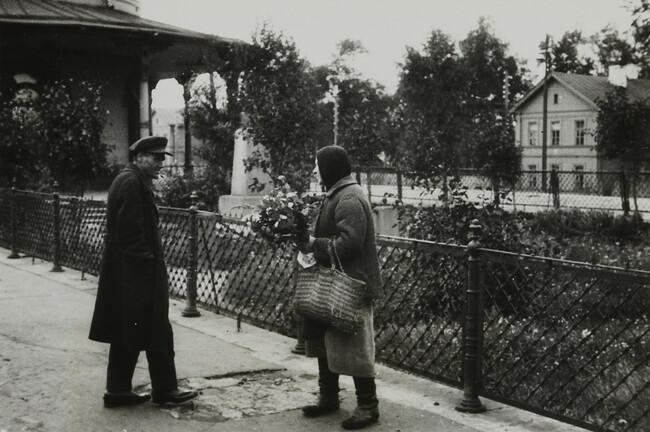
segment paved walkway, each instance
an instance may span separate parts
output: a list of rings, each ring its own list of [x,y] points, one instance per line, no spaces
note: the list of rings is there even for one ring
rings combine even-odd
[[[95,297],[96,279],[66,268],[63,273],[52,273],[50,263],[28,258],[8,260],[9,251],[0,247],[0,432],[37,431],[193,432],[246,431],[336,431],[355,406],[354,390],[351,378],[342,376],[342,409],[337,413],[315,419],[304,418],[298,408],[314,398],[317,389],[315,360],[290,353],[296,340],[244,324],[239,332],[234,320],[204,310],[199,318],[182,318],[183,302],[172,301],[170,316],[174,327],[177,352],[177,367],[182,386],[199,390],[202,394],[193,402],[177,408],[161,408],[149,402],[136,407],[105,409],[102,404],[108,346],[88,341],[87,335]],[[379,366],[377,383],[380,402],[380,422],[367,429],[378,432],[442,431],[487,432],[580,431],[584,430],[492,401],[483,399],[488,411],[482,414],[464,414],[453,409],[462,395],[459,390]],[[149,389],[146,362],[143,354],[135,373],[134,385],[143,390]]]

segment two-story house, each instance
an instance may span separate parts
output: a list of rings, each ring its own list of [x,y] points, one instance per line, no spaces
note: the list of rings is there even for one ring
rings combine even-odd
[[[595,131],[597,124],[598,107],[596,101],[604,97],[617,86],[626,86],[631,101],[645,100],[650,104],[650,80],[636,79],[639,70],[635,67],[616,67],[612,66],[608,77],[551,72],[546,78],[547,90],[547,159],[546,170],[552,170],[577,172],[576,181],[580,181],[579,172],[616,170],[620,170],[620,162],[606,159],[596,151]],[[512,110],[516,121],[515,137],[516,143],[522,150],[522,170],[527,171],[542,171],[544,79],[542,80],[515,105]]]

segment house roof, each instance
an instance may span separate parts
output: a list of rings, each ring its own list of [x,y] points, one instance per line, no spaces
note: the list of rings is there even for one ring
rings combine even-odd
[[[577,96],[595,108],[597,108],[596,101],[600,98],[604,98],[608,92],[613,90],[617,87],[608,81],[608,77],[603,77],[587,75],[553,72],[546,78],[547,82],[556,81],[563,85]],[[627,85],[627,90],[630,101],[637,102],[644,102],[650,105],[650,80],[636,79],[629,79]],[[543,90],[544,80],[542,80],[530,91],[512,108],[512,113],[518,110],[536,95]]]
[[[173,36],[178,38],[222,42],[239,43],[244,44],[244,42],[189,30],[146,19],[110,8],[93,6],[49,0],[0,0],[0,24],[46,25],[55,26],[71,26],[118,30],[155,36],[162,35]]]

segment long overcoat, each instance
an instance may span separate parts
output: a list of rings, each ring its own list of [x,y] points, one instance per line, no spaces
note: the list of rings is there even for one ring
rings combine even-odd
[[[382,296],[382,287],[378,259],[373,217],[370,204],[362,189],[350,175],[342,178],[328,190],[321,205],[315,226],[313,250],[317,262],[325,267],[330,265],[328,246],[329,239],[334,239],[334,244],[344,270],[349,276],[366,282],[367,296],[368,301],[363,310],[363,325],[356,334],[345,334],[333,328],[324,328],[317,322],[307,319],[303,323],[305,333],[307,356],[327,356],[330,371],[341,374],[362,377],[374,377],[374,358],[375,354],[372,303],[372,299]]]
[[[120,344],[127,350],[157,350],[166,349],[171,329],[168,317],[169,306],[168,277],[158,227],[158,210],[155,203],[150,181],[139,168],[129,163],[116,177],[109,190],[107,205],[106,240],[101,266],[96,300],[89,338],[99,342]]]

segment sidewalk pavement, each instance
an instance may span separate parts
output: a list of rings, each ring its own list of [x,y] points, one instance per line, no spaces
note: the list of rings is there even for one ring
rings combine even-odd
[[[317,389],[317,368],[315,360],[290,353],[296,340],[244,324],[238,332],[236,321],[205,310],[196,318],[181,317],[184,302],[171,301],[170,317],[175,331],[176,359],[180,386],[200,390],[200,397],[180,407],[160,407],[148,402],[139,406],[110,409],[103,408],[102,396],[104,391],[108,345],[91,342],[87,336],[95,298],[96,278],[67,268],[61,273],[50,273],[51,263],[32,258],[8,259],[9,251],[0,247],[0,432],[38,431],[184,432],[259,431],[277,432],[342,430],[340,424],[355,408],[354,386],[351,377],[341,377],[342,409],[337,413],[314,419],[304,418],[299,408],[314,399]],[[482,398],[488,410],[481,414],[464,414],[453,409],[463,394],[459,390],[379,365],[377,381],[380,415],[379,423],[366,429],[377,432],[444,431],[473,432],[534,432],[543,431],[576,432],[582,429]],[[143,391],[149,390],[146,360],[142,353],[134,378],[134,386]]]

